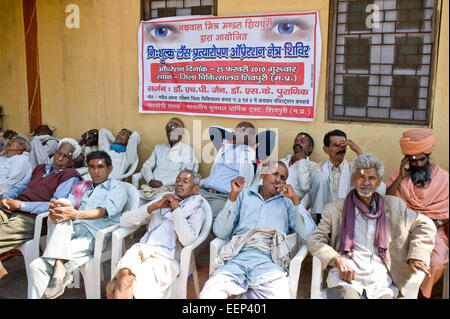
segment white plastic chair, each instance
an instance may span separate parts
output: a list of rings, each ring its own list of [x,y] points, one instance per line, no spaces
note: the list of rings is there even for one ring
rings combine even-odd
[[[25,264],[27,279],[29,275],[29,266],[32,261],[40,256],[40,252],[39,247],[44,249],[47,236],[41,236],[42,227],[44,218],[48,216],[48,212],[41,214],[37,215],[35,222],[35,226],[33,239],[26,242],[17,248],[21,251],[24,258]]]
[[[103,262],[111,259],[112,251],[109,249],[102,249],[105,243],[107,248],[109,245],[104,242],[105,236],[110,233],[119,228],[119,224],[117,224],[96,232],[94,255],[88,262],[79,268],[79,270],[83,276],[86,296],[87,299],[101,299],[101,280],[103,280],[103,273],[102,264]],[[139,193],[130,183],[123,182],[127,189],[128,199],[123,211],[135,209],[139,206]],[[74,286],[79,288],[79,275],[75,270],[74,275]]]
[[[327,299],[327,288],[322,286],[323,278],[323,274],[322,265],[320,259],[314,256],[313,257],[312,269],[311,288],[311,299]],[[402,299],[417,299],[419,288],[425,276],[425,272],[419,271],[417,273],[413,274],[405,286],[405,294]]]
[[[296,233],[287,235],[287,240],[290,242],[296,242],[296,243],[293,249],[293,252],[297,251],[294,257],[290,261],[288,278],[289,280],[289,291],[291,299],[297,299],[297,294],[301,269],[301,265],[308,252],[306,244],[300,243]],[[210,242],[210,264],[209,275],[211,276],[215,269],[219,267],[216,262],[216,256],[218,256],[220,250],[230,239],[224,240],[216,237],[215,239]]]
[[[123,181],[126,181],[127,178],[134,173],[137,167],[139,160],[138,158],[136,161],[131,164],[128,168],[128,169],[124,174],[120,175],[117,177],[115,179]]]
[[[208,237],[212,226],[212,212],[209,203],[205,200],[203,200],[202,208],[205,214],[205,219],[201,230],[196,240],[191,244],[186,246],[181,250],[179,266],[180,266],[180,271],[176,279],[171,286],[171,299],[186,299],[187,295],[187,282],[190,275],[192,274],[194,282],[194,286],[197,298],[198,298],[200,290],[197,270],[195,260],[194,250]],[[133,233],[142,226],[142,225],[131,228],[124,228],[122,227],[114,231],[112,235],[112,247],[111,270],[111,279],[113,279],[115,267],[126,250],[124,238]]]

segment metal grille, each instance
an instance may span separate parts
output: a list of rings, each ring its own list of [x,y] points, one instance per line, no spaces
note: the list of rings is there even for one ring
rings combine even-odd
[[[217,0],[164,0],[160,1],[150,0],[141,0],[141,20],[147,20],[164,17],[178,16],[197,15],[216,15],[215,8],[217,7],[215,3]]]
[[[377,122],[428,124],[429,117],[433,47],[437,0],[381,0],[377,1],[359,0],[332,0],[332,13],[330,17],[330,38],[328,72],[328,120],[351,120]]]

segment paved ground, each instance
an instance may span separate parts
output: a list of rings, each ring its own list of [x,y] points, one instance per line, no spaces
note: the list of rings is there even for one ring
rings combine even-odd
[[[22,256],[15,256],[3,262],[4,266],[7,270],[8,274],[0,280],[0,298],[13,299],[23,299],[27,298],[27,280],[24,262]],[[200,252],[196,259],[199,276],[200,290],[208,278],[209,274],[209,245],[204,245],[200,250]],[[300,279],[300,288],[298,292],[298,298],[309,298],[309,294],[311,273],[311,257],[308,255],[303,264]],[[60,298],[63,299],[85,299],[85,294],[83,280],[80,280],[80,288],[67,288],[65,292]],[[105,288],[110,278],[110,263],[108,260],[103,266],[105,279],[102,283],[102,297],[105,293]],[[192,277],[190,277],[188,284],[188,290],[187,297],[190,299],[196,299]]]
[[[27,298],[27,281],[24,263],[22,256],[15,256],[2,263],[8,271],[8,275],[0,279],[0,299],[23,299]],[[310,299],[310,286],[312,267],[312,259],[309,254],[303,261],[299,283],[300,282],[297,298],[302,299]],[[205,245],[200,249],[200,253],[196,259],[199,274],[200,290],[208,278],[209,266],[209,246]],[[59,298],[64,299],[84,299],[85,297],[83,280],[81,279],[80,288],[67,288],[65,293]],[[105,288],[110,277],[110,262],[104,262],[104,275],[106,280],[102,282],[102,297],[105,293]],[[437,299],[442,298],[442,277],[433,290],[432,298]],[[195,299],[195,292],[192,277],[188,281],[188,293],[187,297],[190,299]]]

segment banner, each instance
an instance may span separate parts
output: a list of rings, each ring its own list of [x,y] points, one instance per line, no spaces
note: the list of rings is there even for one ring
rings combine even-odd
[[[139,31],[139,113],[172,113],[240,118],[266,118],[305,121],[314,121],[319,78],[321,55],[321,37],[317,11],[311,12],[221,17],[209,16],[187,16],[164,18],[141,22]]]

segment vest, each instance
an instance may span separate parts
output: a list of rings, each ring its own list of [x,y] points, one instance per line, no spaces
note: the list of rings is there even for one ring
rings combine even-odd
[[[44,177],[43,176],[46,172],[45,168],[47,164],[38,165],[33,171],[31,178],[27,186],[23,192],[16,198],[19,200],[29,202],[49,202],[52,198],[58,186],[67,180],[73,177],[77,177],[81,178],[80,174],[73,167],[67,168],[58,173],[54,173],[48,176]],[[36,215],[29,212],[19,211],[19,212],[31,217],[35,220]]]

